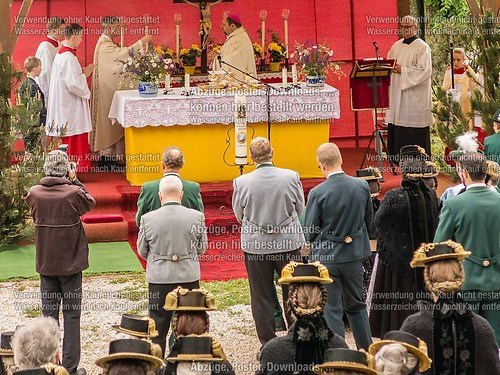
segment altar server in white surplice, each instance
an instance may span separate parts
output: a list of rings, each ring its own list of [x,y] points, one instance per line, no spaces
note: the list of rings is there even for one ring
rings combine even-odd
[[[119,17],[111,16],[105,16],[102,21],[103,33],[98,40],[94,52],[94,70],[92,80],[92,98],[91,102],[92,118],[92,136],[91,147],[93,152],[98,152],[102,155],[116,157],[119,162],[124,155],[123,127],[119,124],[113,124],[108,116],[114,92],[118,90],[120,81],[124,81],[123,77],[119,75],[123,68],[123,64],[116,60],[126,61],[130,48],[138,52],[146,43],[151,42],[152,38],[149,34],[145,36],[129,47],[119,47],[112,40],[120,34],[121,28]]]
[[[42,70],[40,74],[36,79],[36,81],[45,98],[45,107],[47,107],[49,94],[49,89],[50,79],[53,62],[59,48],[59,44],[64,38],[64,29],[66,25],[64,20],[60,17],[51,17],[47,24],[47,35],[44,41],[40,43],[34,56],[41,60]]]
[[[232,65],[249,74],[255,77],[257,75],[253,48],[252,43],[246,31],[242,26],[240,16],[232,11],[224,14],[221,27],[224,33],[227,37],[225,42],[220,51],[220,56],[222,61]],[[234,77],[240,81],[246,82],[243,73],[237,71],[228,65],[220,62],[217,59],[214,63],[214,70],[223,70],[232,72]]]
[[[77,24],[69,24],[65,29],[65,40],[54,60],[52,69],[46,130],[47,135],[56,137],[63,136],[62,143],[69,144],[68,153],[70,160],[78,163],[78,172],[90,171],[90,151],[88,137],[91,130],[91,123],[89,103],[90,93],[87,82],[87,77],[93,72],[93,63],[82,69],[76,55],[76,49],[82,41],[82,27]]]
[[[396,157],[403,146],[416,144],[424,148],[430,156],[430,134],[429,127],[433,123],[431,93],[431,76],[432,70],[431,49],[424,41],[417,37],[417,20],[411,16],[404,16],[401,21],[401,26],[403,38],[394,43],[389,52],[388,59],[396,59],[396,65],[391,76],[391,84],[389,93],[390,101],[390,108],[385,118],[388,124],[388,145],[389,153]]]

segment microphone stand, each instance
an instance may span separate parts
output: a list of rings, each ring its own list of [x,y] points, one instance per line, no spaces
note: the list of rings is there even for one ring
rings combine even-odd
[[[267,117],[267,137],[270,142],[271,138],[271,115],[270,94],[271,90],[274,90],[280,93],[281,89],[275,87],[269,84],[264,82],[258,78],[244,71],[233,65],[226,62],[218,55],[219,66],[224,70],[221,65],[224,64],[249,77],[255,80],[266,87],[266,95]]]

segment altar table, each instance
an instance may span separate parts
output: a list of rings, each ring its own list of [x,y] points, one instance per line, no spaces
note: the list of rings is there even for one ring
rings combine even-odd
[[[240,174],[238,166],[234,166],[234,92],[202,92],[193,86],[194,96],[181,96],[182,88],[176,88],[172,95],[163,95],[161,88],[157,97],[147,98],[139,97],[137,90],[115,91],[109,115],[115,126],[123,126],[125,134],[126,160],[126,176],[128,181],[135,185],[141,185],[145,182],[162,178],[161,162],[162,154],[165,147],[175,145],[181,148],[184,154],[185,164],[181,172],[183,178],[199,182],[230,181]],[[328,142],[330,120],[340,118],[339,97],[338,90],[326,84],[322,90],[308,90],[304,86],[290,90],[277,92],[273,90],[270,97],[271,109],[271,143],[274,149],[274,164],[280,167],[293,169],[299,172],[301,178],[312,178],[323,177],[317,166],[315,152],[320,143]],[[266,96],[265,91],[257,90],[244,93],[247,97],[248,145],[255,136],[268,136]],[[246,165],[243,173],[248,173],[254,169],[254,165]],[[272,85],[278,88],[282,85]]]

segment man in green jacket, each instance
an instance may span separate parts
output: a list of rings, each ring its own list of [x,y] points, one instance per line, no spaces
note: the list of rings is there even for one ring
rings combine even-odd
[[[495,113],[492,119],[493,121],[493,127],[495,134],[489,136],[485,138],[484,143],[484,153],[486,157],[490,160],[500,163],[500,109],[495,112]]]
[[[467,188],[465,192],[445,201],[441,212],[439,224],[433,242],[442,242],[450,239],[462,244],[464,249],[473,253],[464,261],[465,279],[462,289],[463,298],[469,303],[472,311],[484,317],[494,329],[497,343],[500,344],[500,236],[496,226],[500,221],[500,195],[496,192],[489,190],[484,182],[487,168],[486,159],[482,154],[475,152],[467,152],[459,156],[457,164],[457,172]]]
[[[137,204],[138,208],[136,216],[136,222],[139,227],[142,215],[161,207],[159,196],[159,187],[160,179],[148,182],[142,185]],[[170,175],[177,175],[180,179],[179,172],[184,165],[184,160],[182,150],[175,146],[169,146],[164,150],[162,158],[162,168],[164,173],[164,177]],[[203,212],[204,208],[200,192],[200,186],[198,183],[186,180],[181,178],[183,189],[183,194],[181,204],[185,207],[194,209]]]

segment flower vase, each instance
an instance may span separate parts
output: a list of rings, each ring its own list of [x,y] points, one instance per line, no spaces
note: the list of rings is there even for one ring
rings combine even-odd
[[[270,62],[269,63],[269,67],[271,72],[279,72],[280,70],[280,68],[281,62],[276,62],[272,61]]]
[[[320,88],[324,87],[325,81],[325,76],[323,75],[319,75],[311,76],[307,75],[306,78],[306,85],[307,87],[316,88]]]
[[[144,97],[153,97],[157,96],[158,92],[158,87],[157,83],[153,82],[146,82],[140,81],[138,86],[139,96]]]
[[[195,72],[195,70],[196,66],[184,66],[184,72],[187,74],[193,75]]]

